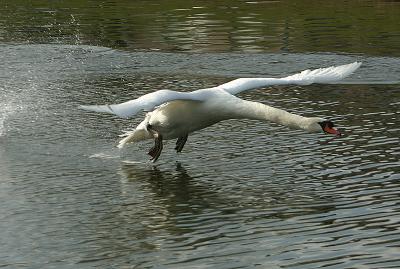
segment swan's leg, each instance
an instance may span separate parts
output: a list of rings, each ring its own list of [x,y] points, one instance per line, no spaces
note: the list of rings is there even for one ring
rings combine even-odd
[[[149,150],[148,155],[153,156],[155,154],[156,150],[156,145],[155,145]]]
[[[152,162],[156,162],[158,159],[161,153],[163,148],[162,135],[158,134],[160,133],[155,133],[155,143],[153,147],[152,147],[148,153],[152,158],[150,159]]]
[[[179,137],[176,143],[176,145],[175,149],[177,152],[181,152],[187,140],[188,136],[188,134],[185,135],[180,137]]]
[[[154,146],[150,149],[148,153],[152,158],[150,159],[152,162],[156,162],[158,159],[162,151],[163,147],[163,138],[161,134],[155,130],[154,130],[150,124],[147,125],[147,130],[152,133],[153,136],[155,140]]]

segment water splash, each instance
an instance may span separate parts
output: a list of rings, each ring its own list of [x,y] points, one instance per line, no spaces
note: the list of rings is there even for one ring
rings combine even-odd
[[[0,137],[4,136],[6,134],[7,130],[6,123],[8,118],[14,114],[19,108],[19,106],[15,105],[13,100],[9,100],[9,99],[5,97],[1,98],[5,101],[0,102]],[[4,89],[2,88],[1,87],[1,91],[4,92]]]
[[[1,112],[0,117],[0,137],[2,137],[3,136],[5,132],[5,128],[4,123],[6,118],[3,112],[2,114]]]
[[[109,154],[111,153],[99,152],[101,153],[96,153],[89,156],[89,158],[107,159],[119,159],[120,157],[119,155],[111,154],[113,153]]]
[[[37,117],[37,108],[41,105],[41,100],[38,99],[36,95],[38,87],[35,82],[34,82],[29,79],[26,80],[31,84],[27,87],[19,88],[19,87],[8,82],[4,87],[0,87],[0,137],[5,136],[11,129],[18,130],[20,126],[25,125],[20,123],[21,117],[23,119],[27,117],[32,121],[35,121]],[[29,110],[29,115],[27,116],[23,114]],[[12,122],[12,125],[7,123]]]
[[[19,105],[13,101],[7,103],[3,103],[5,102],[0,103],[0,137],[5,136],[8,130],[7,123],[8,119],[18,112],[22,110],[22,106]]]

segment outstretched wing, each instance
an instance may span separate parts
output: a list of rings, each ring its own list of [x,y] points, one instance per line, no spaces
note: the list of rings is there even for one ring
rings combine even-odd
[[[79,107],[83,109],[96,112],[104,112],[114,114],[120,117],[124,117],[125,118],[133,116],[139,112],[143,110],[150,111],[161,104],[175,100],[185,100],[204,101],[206,98],[206,93],[198,91],[196,92],[179,92],[168,90],[160,90],[142,96],[136,99],[122,103],[118,104],[104,105],[84,105]]]
[[[235,95],[243,91],[264,87],[275,85],[285,85],[289,84],[300,85],[308,85],[314,83],[330,83],[338,81],[350,75],[361,66],[361,62],[354,62],[354,63],[338,66],[334,66],[326,68],[322,68],[313,70],[306,70],[296,74],[287,77],[281,78],[240,78],[218,86],[218,88],[223,89],[229,93]]]
[[[144,95],[136,99],[119,104],[105,105],[94,105],[80,106],[80,108],[91,111],[111,113],[125,118],[133,116],[142,110],[151,111],[156,107],[167,102],[178,100],[183,100],[204,101],[210,98],[213,94],[222,93],[228,93],[234,95],[246,90],[275,85],[284,85],[289,84],[306,85],[314,83],[331,83],[345,78],[358,69],[361,63],[355,62],[354,63],[335,67],[322,68],[313,70],[305,70],[300,73],[283,78],[243,78],[237,79],[214,88],[198,90],[193,92],[179,92],[168,90],[161,90]]]

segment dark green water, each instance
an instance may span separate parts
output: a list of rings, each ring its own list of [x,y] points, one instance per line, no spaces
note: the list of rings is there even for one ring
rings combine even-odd
[[[0,10],[0,268],[330,268],[400,268],[400,193],[399,129],[400,3],[393,1],[202,1],[4,1]],[[77,110],[81,104],[122,102],[158,89],[191,90],[213,86],[243,76],[284,76],[308,68],[348,63],[357,60],[364,64],[353,76],[336,85],[323,85],[276,87],[243,93],[241,97],[275,106],[299,114],[332,118],[348,135],[327,143],[328,137],[288,129],[277,125],[254,121],[226,121],[191,135],[182,154],[175,155],[173,141],[167,144],[159,162],[151,165],[146,154],[152,142],[133,145],[121,151],[115,147],[120,133],[141,121],[141,117],[129,120]]]
[[[75,1],[17,1],[7,1],[0,9],[2,31],[1,42],[36,43],[85,44],[132,50],[148,50],[202,52],[283,52],[300,52],[304,53],[325,52],[334,52],[389,56],[400,56],[398,46],[400,39],[398,17],[400,13],[400,5],[398,1],[331,1],[323,4],[319,1],[183,1]]]

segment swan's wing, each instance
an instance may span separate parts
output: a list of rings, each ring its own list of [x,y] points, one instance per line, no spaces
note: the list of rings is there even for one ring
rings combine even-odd
[[[236,94],[246,90],[274,85],[296,84],[301,85],[306,85],[314,83],[328,83],[337,81],[348,76],[356,70],[362,64],[355,61],[355,63],[335,67],[323,68],[312,70],[306,70],[297,74],[283,78],[242,78],[226,83],[215,88],[199,90],[192,92],[179,92],[168,90],[161,90],[147,94],[133,100],[119,104],[105,105],[98,105],[80,106],[80,108],[91,111],[111,113],[123,117],[129,117],[133,116],[142,110],[151,111],[156,107],[167,102],[178,100],[183,100],[204,101],[211,98],[211,95],[223,92],[235,95]]]
[[[143,110],[148,111],[152,111],[156,107],[167,102],[175,100],[186,100],[203,101],[207,98],[207,94],[203,92],[179,92],[168,90],[160,90],[142,96],[136,99],[122,103],[118,104],[104,105],[84,105],[79,107],[82,109],[98,112],[104,112],[114,114],[120,117],[124,117],[124,118],[133,116],[139,112]]]
[[[224,84],[217,87],[223,89],[233,95],[237,94],[243,91],[258,88],[270,86],[275,85],[285,85],[289,84],[302,85],[308,85],[314,83],[330,83],[338,81],[345,78],[351,74],[361,66],[361,62],[354,62],[354,63],[338,66],[334,66],[326,68],[321,68],[313,70],[306,70],[296,74],[287,77],[281,78],[240,78]]]

